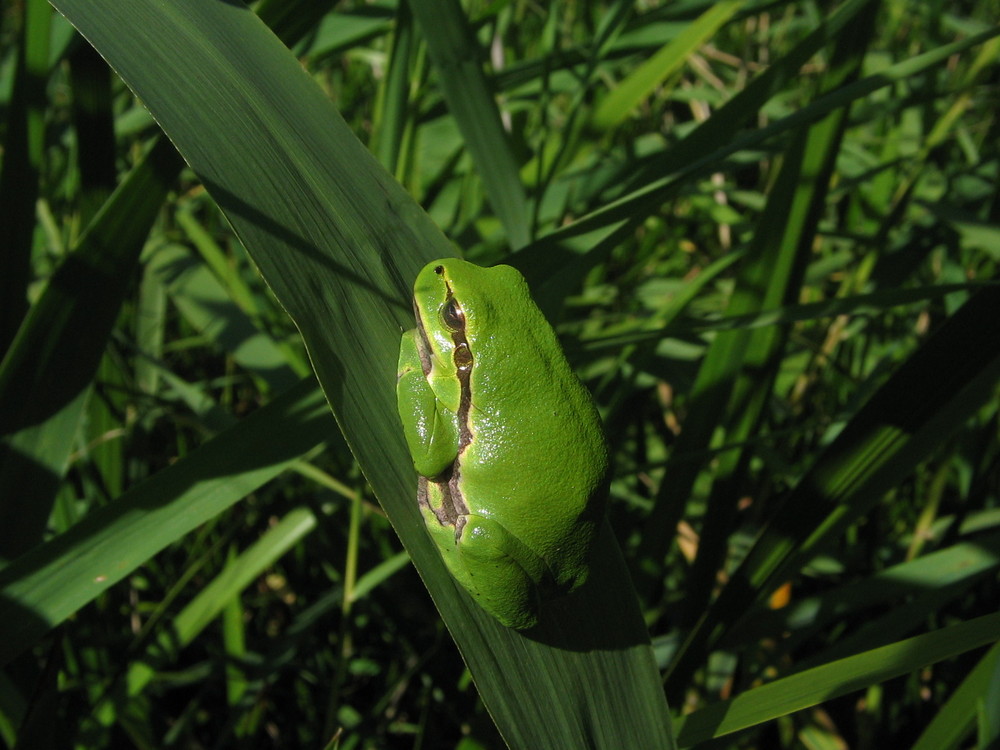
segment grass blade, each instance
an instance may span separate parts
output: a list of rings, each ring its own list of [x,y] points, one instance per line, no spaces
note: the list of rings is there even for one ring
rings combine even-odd
[[[825,544],[831,542],[851,523],[861,517],[940,443],[958,430],[993,394],[1000,372],[1000,356],[994,343],[1000,339],[1000,292],[992,287],[980,290],[893,374],[848,424],[789,495],[691,635],[685,653],[676,662],[669,678],[691,672],[695,644],[706,640],[710,648],[758,597],[762,597]]]
[[[808,129],[797,133],[782,159],[780,171],[756,227],[745,264],[726,314],[745,315],[792,303],[799,298],[820,218],[824,213],[831,180],[850,110],[845,108],[832,113]],[[695,426],[698,443],[683,442],[685,451],[707,450],[714,426],[723,427],[728,444],[744,445],[756,432],[772,389],[790,329],[776,326],[766,329],[735,332],[718,336],[710,347],[702,367],[708,372],[700,375],[689,418]],[[696,560],[687,589],[688,622],[693,622],[708,604],[717,572],[725,567],[729,535],[739,509],[734,501],[751,454],[748,450],[739,449],[722,454],[715,469]],[[850,35],[839,38],[823,79],[821,92],[837,89],[858,76],[879,5],[873,2],[859,16]],[[675,473],[668,467],[657,510],[683,506],[693,487],[695,462],[684,462]],[[677,518],[661,527],[660,539],[671,539]],[[720,424],[721,414],[733,415]],[[678,472],[688,481],[677,482]]]
[[[762,606],[729,633],[725,642],[728,648],[739,642],[747,643],[781,632],[791,632],[791,647],[783,644],[783,648],[793,647],[807,635],[827,625],[856,613],[930,591],[961,590],[970,579],[987,574],[1000,568],[1000,534],[993,534],[953,545],[877,572],[866,578],[825,592],[821,595],[799,599],[789,606],[776,610]]]
[[[126,677],[126,696],[136,696],[155,675],[157,671],[176,659],[179,650],[190,643],[200,632],[219,616],[232,597],[236,596],[305,536],[315,528],[317,520],[311,510],[297,507],[269,529],[258,541],[230,561],[219,575],[211,581],[179,612],[170,625],[149,648],[147,657],[133,664]]]
[[[5,248],[0,267],[0,350],[6,351],[17,331],[27,310],[27,290],[30,277],[30,263],[35,221],[34,205],[38,192],[39,173],[45,145],[45,82],[48,78],[50,22],[52,12],[46,0],[27,0],[23,5],[23,22],[11,97],[5,113],[7,124],[2,152],[4,157],[0,169],[0,226],[5,228]]]
[[[957,747],[973,729],[976,723],[977,707],[987,705],[987,697],[1000,665],[1000,641],[989,650],[969,673],[945,704],[937,713],[913,746],[911,750],[950,750]]]
[[[597,130],[611,130],[626,120],[634,108],[683,65],[689,56],[717,32],[741,7],[743,0],[727,0],[712,5],[673,40],[658,51],[648,60],[629,74],[597,107],[590,123]]]
[[[761,146],[779,135],[805,127],[832,112],[874,92],[939,65],[950,57],[987,41],[1000,34],[1000,29],[991,29],[939,47],[901,62],[823,96],[805,107],[765,127],[734,138],[720,140],[728,144],[708,153],[697,148],[686,148],[687,140],[655,166],[664,168],[641,172],[645,179],[632,192],[541,238],[530,249],[532,255],[550,256],[530,267],[535,278],[545,278],[566,255],[575,256],[609,247],[624,236],[630,228],[654,212],[671,193],[692,177],[710,173],[728,156]],[[724,107],[688,138],[706,128],[703,137],[713,143],[721,142],[710,136],[736,131],[719,124],[706,126],[730,115],[739,116],[739,111],[729,112]],[[872,0],[859,0],[859,4],[848,3],[852,12],[857,12]],[[771,81],[759,91],[769,91]]]
[[[682,747],[692,746],[715,737],[723,736],[907,673],[994,642],[1000,635],[1000,614],[992,614],[908,639],[805,671],[746,692],[732,700],[712,705],[678,720],[678,744]]]
[[[409,4],[428,48],[429,55],[437,71],[446,101],[463,135],[493,208],[506,230],[509,244],[515,250],[527,245],[530,239],[529,212],[516,161],[480,61],[480,48],[457,0],[412,0]]]
[[[0,424],[6,436],[0,458],[0,558],[12,559],[41,540],[59,482],[67,466],[79,416],[125,294],[143,242],[180,167],[180,159],[168,141],[160,140],[113,194],[85,232],[76,249],[67,256],[28,315],[0,366]]]
[[[90,515],[66,532],[23,555],[0,572],[0,665],[4,665],[45,633],[158,552],[284,470],[334,429],[324,400],[311,381],[305,381],[189,455]]]

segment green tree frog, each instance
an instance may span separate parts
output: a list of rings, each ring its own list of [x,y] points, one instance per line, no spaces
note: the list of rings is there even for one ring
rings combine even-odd
[[[542,601],[573,591],[587,579],[590,553],[604,511],[609,473],[609,453],[598,413],[590,394],[571,370],[554,332],[530,296],[526,282],[517,269],[501,265],[489,269],[449,257],[426,265],[416,278],[413,297],[417,326],[402,335],[396,397],[407,443],[418,475],[418,504],[428,531],[451,574],[485,610],[506,626],[522,630],[535,626]]]

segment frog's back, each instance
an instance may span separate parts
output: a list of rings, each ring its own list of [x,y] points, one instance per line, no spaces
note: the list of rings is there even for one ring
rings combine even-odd
[[[607,480],[608,454],[599,415],[590,395],[570,367],[550,325],[530,298],[523,278],[512,268],[500,287],[520,286],[524,293],[481,295],[477,339],[474,343],[469,422],[473,438],[461,463],[466,480],[475,480],[490,507],[515,508],[504,523],[544,558],[577,558],[566,548],[589,543],[602,513]]]

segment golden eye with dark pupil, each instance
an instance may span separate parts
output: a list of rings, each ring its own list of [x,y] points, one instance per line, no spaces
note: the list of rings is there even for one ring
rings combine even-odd
[[[454,332],[462,331],[465,326],[465,320],[463,311],[457,301],[450,297],[446,302],[441,311],[441,315],[442,321],[446,328]]]
[[[457,371],[462,371],[470,369],[473,363],[473,358],[470,350],[467,344],[463,342],[457,345],[454,350],[453,357]]]

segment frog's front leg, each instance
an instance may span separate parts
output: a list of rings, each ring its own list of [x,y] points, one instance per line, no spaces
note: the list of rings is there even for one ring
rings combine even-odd
[[[429,384],[421,351],[423,343],[417,330],[413,329],[403,334],[398,365],[397,386],[397,403],[404,430],[404,434],[416,470],[422,477],[437,477],[451,467],[457,456],[459,444],[459,428],[457,415],[439,400]]]

